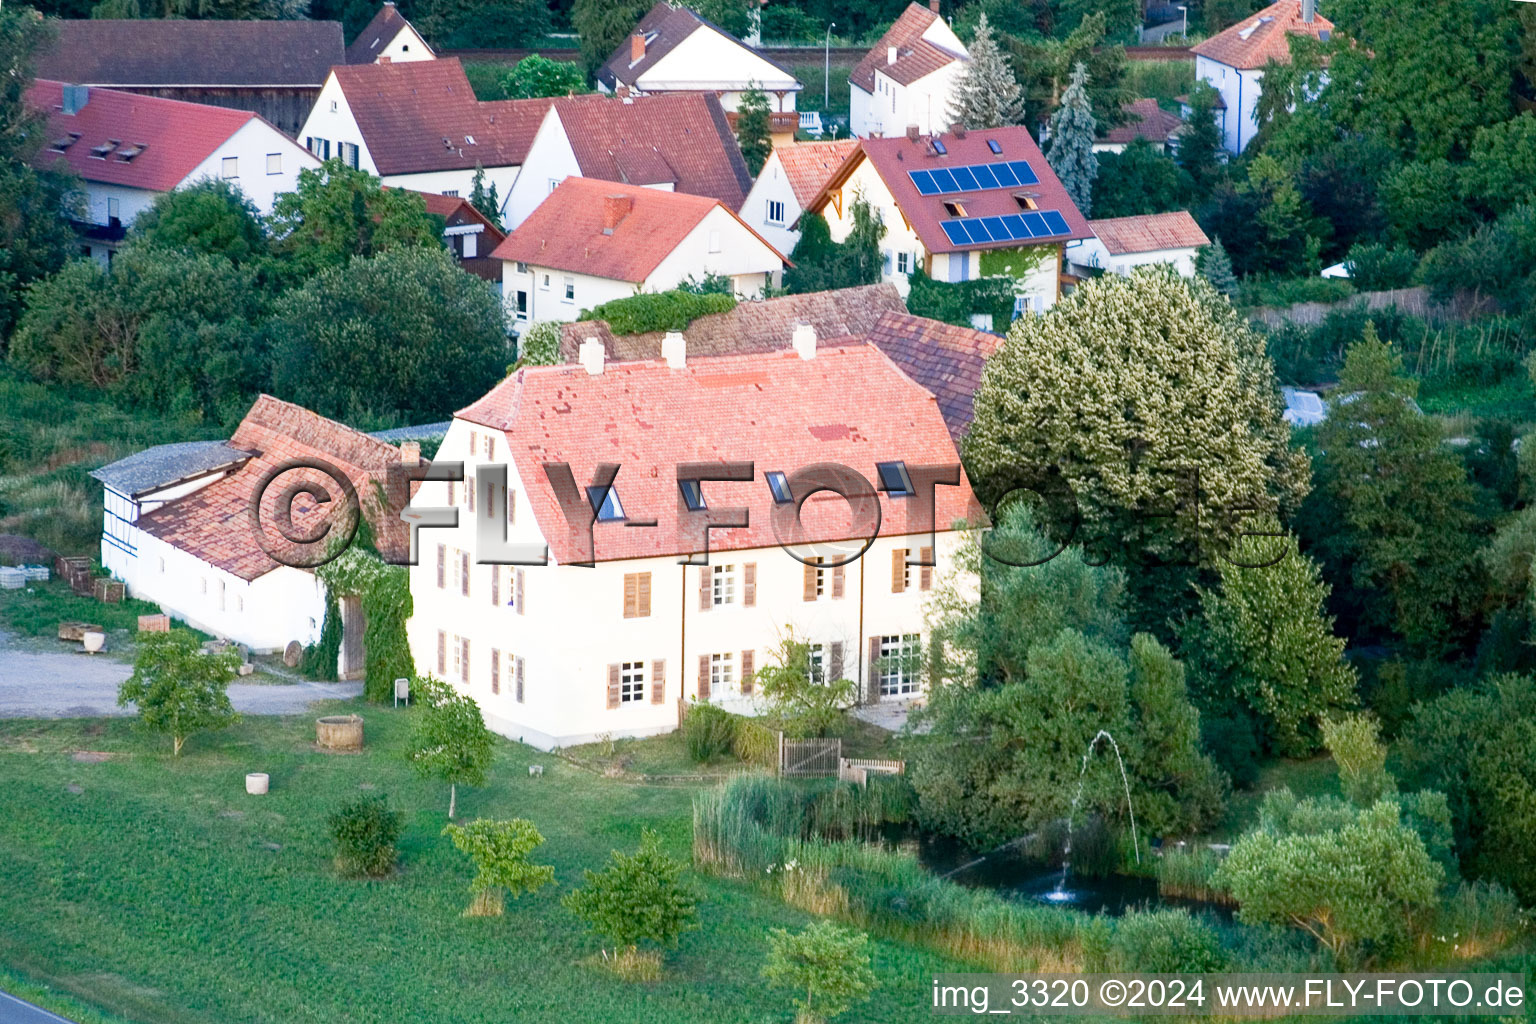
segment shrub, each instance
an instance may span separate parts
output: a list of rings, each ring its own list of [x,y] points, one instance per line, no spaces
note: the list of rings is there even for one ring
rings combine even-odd
[[[404,829],[404,814],[390,809],[385,795],[364,795],[346,803],[328,818],[328,828],[336,847],[334,862],[338,871],[344,875],[356,877],[383,877],[393,872],[397,856],[396,843]]]
[[[1354,286],[1362,291],[1371,291],[1403,288],[1410,285],[1418,263],[1418,256],[1412,249],[1371,243],[1356,243],[1346,254],[1345,263]]]
[[[176,629],[169,632],[141,634],[132,675],[119,686],[118,705],[125,706],[132,701],[138,708],[138,724],[148,731],[167,734],[172,738],[174,756],[180,756],[185,740],[194,732],[227,728],[240,719],[228,699],[227,686],[236,676],[240,660],[236,651],[204,652],[196,635],[187,629]]]
[[[770,931],[768,956],[762,973],[769,982],[804,994],[804,998],[795,998],[793,1002],[798,1011],[796,1024],[814,1024],[839,1014],[868,998],[877,982],[869,961],[868,936],[841,928],[823,920],[794,935],[781,928]]]
[[[1441,905],[1432,926],[1421,937],[1420,946],[1438,960],[1482,958],[1507,945],[1526,929],[1527,919],[1514,894],[1496,883],[1481,882],[1463,883]]]
[[[696,927],[697,896],[679,881],[684,864],[662,852],[659,834],[646,828],[637,853],[612,852],[610,865],[602,872],[585,871],[585,887],[566,894],[563,905],[600,935],[612,941],[620,954],[635,950],[640,941],[648,941],[660,947],[675,946],[681,933]]]
[[[1105,972],[1173,973],[1206,973],[1221,971],[1227,962],[1219,937],[1212,928],[1182,908],[1152,911],[1132,911],[1121,917],[1109,935],[1102,952],[1103,962],[1093,969]]]
[[[684,742],[690,756],[695,762],[707,763],[725,756],[733,750],[737,729],[737,718],[724,710],[707,704],[694,704],[688,708],[682,727]]]
[[[460,851],[470,856],[478,872],[470,885],[475,897],[463,916],[500,916],[504,909],[504,894],[508,892],[516,899],[524,892],[532,893],[555,879],[553,866],[532,864],[529,855],[545,841],[532,822],[525,819],[498,820],[478,819],[466,826],[448,825],[443,831]]]
[[[729,311],[738,304],[734,296],[714,293],[702,294],[679,290],[657,293],[645,293],[611,301],[581,313],[580,320],[599,319],[606,321],[614,334],[625,335],[656,331],[683,330],[694,320],[704,315]]]

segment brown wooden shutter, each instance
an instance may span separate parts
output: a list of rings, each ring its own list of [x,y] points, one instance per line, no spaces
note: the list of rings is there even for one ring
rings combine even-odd
[[[522,615],[525,611],[525,607],[524,584],[525,574],[523,569],[519,568],[515,572],[515,593],[514,597],[516,610],[517,614]]]
[[[742,695],[752,695],[755,683],[755,650],[743,650],[741,654],[741,682],[740,687]]]
[[[934,566],[930,564],[925,564],[921,566],[920,577],[920,589],[926,591],[931,590]],[[930,546],[925,546],[920,549],[920,560],[925,563],[930,563],[934,562],[934,549]]]
[[[446,678],[446,651],[447,639],[445,631],[437,630],[437,673],[439,678]]]
[[[500,690],[500,650],[493,648],[491,651],[491,671],[490,684],[492,694],[499,694]]]
[[[708,701],[710,696],[710,656],[706,654],[699,657],[698,700],[703,701]]]
[[[461,667],[461,681],[467,684],[470,680],[470,640],[467,638],[462,638]]]
[[[845,645],[843,641],[831,641],[829,651],[829,659],[826,680],[830,682],[836,682],[843,678],[844,651]]]
[[[446,585],[446,546],[440,543],[437,547],[437,585],[438,589],[445,589]]]
[[[466,488],[467,508],[468,512],[472,514],[475,510],[475,493],[477,489],[478,481],[472,476],[466,482]]]
[[[818,567],[814,564],[804,564],[804,582],[803,599],[807,602],[814,602],[817,596],[817,577]]]
[[[664,703],[666,687],[665,674],[665,660],[653,660],[652,665],[651,694],[651,703],[655,705]]]
[[[706,565],[700,568],[699,577],[699,610],[703,611],[708,610],[712,607],[712,568]]]
[[[879,686],[879,666],[881,641],[879,637],[871,636],[869,640],[869,656],[867,678],[867,701],[872,703],[878,701],[880,697]]]
[[[608,667],[607,708],[612,709],[619,707],[620,701],[620,664],[612,663]]]
[[[904,592],[905,588],[905,562],[907,555],[907,550],[902,548],[892,550],[892,565],[891,592],[897,594]]]
[[[499,595],[500,565],[493,565],[489,567],[491,584],[490,589],[490,603],[494,606],[499,606]]]
[[[519,703],[524,703],[524,659],[520,656],[514,658],[515,680],[515,700]]]
[[[507,515],[509,524],[515,524],[516,520],[516,492],[509,486],[507,490]]]
[[[754,607],[756,600],[756,563],[744,563],[743,568],[743,606],[748,607]]]
[[[833,566],[832,573],[832,597],[835,599],[842,599],[845,594],[845,567],[842,565]]]
[[[457,494],[456,489],[457,484],[453,481],[448,481],[448,505],[457,505],[456,494]]]
[[[637,594],[637,616],[642,617],[649,617],[651,613],[651,572],[638,573]]]
[[[466,552],[460,552],[460,561],[461,591],[463,596],[470,596],[470,555]]]
[[[638,596],[638,574],[625,574],[623,584],[623,618],[632,618],[637,616]]]

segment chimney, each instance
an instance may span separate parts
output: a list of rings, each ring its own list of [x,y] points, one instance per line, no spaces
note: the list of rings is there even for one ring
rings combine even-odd
[[[1301,0],[1301,20],[1305,23],[1310,24],[1315,21],[1316,7],[1316,0]]]
[[[664,336],[661,343],[661,354],[668,367],[674,369],[683,369],[686,364],[686,340],[684,335],[677,331],[668,331]]]
[[[814,327],[808,324],[797,324],[794,328],[792,334],[792,347],[802,360],[810,360],[815,358],[817,346],[817,335]]]
[[[392,63],[392,57],[388,55],[380,55],[377,59],[377,63],[382,64],[388,64]]]
[[[621,195],[609,195],[604,197],[603,204],[603,234],[612,235],[616,227],[632,209],[633,200],[631,196]]]
[[[82,85],[73,85],[67,84],[62,87],[62,113],[66,115],[75,115],[86,106],[89,96],[89,87]]]
[[[964,139],[966,132],[964,124],[956,122],[950,126],[951,134],[957,139]]]
[[[937,14],[939,13],[939,0],[929,0],[929,8],[932,13]]]
[[[919,126],[915,124],[909,124],[906,129],[906,137],[909,141],[916,142],[920,139]]]
[[[605,357],[605,350],[601,341],[595,337],[588,337],[582,342],[579,352],[579,362],[589,375],[594,376],[602,375],[604,371]]]
[[[419,465],[421,460],[421,449],[419,441],[410,440],[400,443],[400,456],[402,467],[413,467]]]
[[[893,45],[887,48],[888,65],[892,65],[897,62],[898,54],[898,47]]]
[[[631,65],[635,64],[644,58],[646,51],[646,40],[644,35],[640,33],[636,33],[631,36],[631,57],[630,61]]]

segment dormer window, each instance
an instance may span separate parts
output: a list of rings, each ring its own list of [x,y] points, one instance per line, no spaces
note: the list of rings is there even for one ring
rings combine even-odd
[[[121,144],[121,140],[114,139],[110,139],[103,143],[91,148],[91,156],[98,159],[105,159]]]
[[[961,203],[957,201],[944,201],[943,205],[947,214],[952,217],[965,217],[966,213],[965,209]]]
[[[122,147],[116,154],[118,159],[124,162],[130,162],[147,148],[145,144],[136,144]]]
[[[882,488],[892,497],[910,496],[914,491],[908,470],[903,461],[877,463],[877,470]]]
[[[625,514],[615,488],[610,486],[606,489],[599,487],[587,487],[587,493],[588,499],[595,512],[598,521],[617,521],[625,519]]]
[[[706,506],[700,481],[696,480],[680,480],[679,485],[686,507],[692,511],[704,510]]]
[[[1030,194],[1024,193],[1015,193],[1013,197],[1021,210],[1033,211],[1038,209],[1038,205],[1035,200]]]
[[[51,144],[51,149],[56,152],[64,152],[80,138],[80,133],[75,132],[71,132],[60,138],[54,140]]]
[[[793,501],[786,474],[780,471],[771,471],[765,475],[775,504],[787,504]]]
[[[471,135],[465,135],[465,141],[466,145],[475,145],[476,143],[475,138]]]

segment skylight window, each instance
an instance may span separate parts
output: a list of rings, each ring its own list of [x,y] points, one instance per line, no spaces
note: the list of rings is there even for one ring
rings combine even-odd
[[[611,486],[605,489],[598,487],[590,487],[586,489],[589,502],[597,514],[597,521],[616,521],[625,519],[625,513],[615,488]]]
[[[931,139],[931,144],[934,151],[939,155],[943,155],[947,154],[947,148],[944,142],[936,136]]]
[[[988,139],[987,142],[989,149],[994,155],[1001,155],[1002,149],[999,143],[994,139]]]
[[[700,481],[694,480],[680,480],[679,485],[685,504],[689,510],[698,511],[706,508],[705,502]]]
[[[774,500],[776,504],[787,504],[793,501],[786,474],[780,471],[771,471],[766,474],[767,481]]]
[[[945,201],[943,205],[948,215],[954,217],[963,217],[967,215],[964,206],[957,201]]]
[[[881,484],[881,488],[894,497],[911,495],[914,489],[906,466],[903,461],[877,463],[877,470]]]

